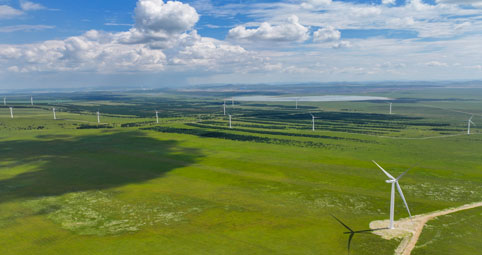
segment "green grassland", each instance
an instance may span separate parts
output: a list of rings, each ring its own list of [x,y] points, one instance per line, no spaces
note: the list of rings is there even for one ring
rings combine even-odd
[[[431,254],[478,254],[482,249],[482,244],[480,241],[480,229],[482,229],[482,221],[480,220],[482,216],[482,208],[476,208],[469,211],[464,211],[440,217],[428,223],[425,228],[413,253],[414,255]]]
[[[480,126],[473,127],[473,135],[465,135],[468,113],[475,113],[474,122],[482,124],[482,89],[423,88],[418,90],[381,89],[360,91],[360,95],[388,96],[394,98],[394,114],[389,115],[387,102],[358,102],[300,103],[300,109],[294,109],[294,103],[237,102],[235,106],[228,105],[228,112],[233,115],[233,129],[228,128],[227,116],[222,115],[222,99],[234,95],[229,93],[119,93],[47,94],[35,96],[37,104],[30,106],[26,95],[9,95],[9,105],[14,106],[15,118],[10,120],[8,107],[0,107],[0,254],[319,254],[346,254],[346,230],[331,217],[330,212],[355,229],[366,229],[371,221],[388,218],[389,188],[384,175],[370,161],[375,160],[396,176],[410,167],[414,168],[400,181],[413,215],[479,201],[482,194],[482,136]],[[449,254],[474,254],[482,234],[466,221],[482,222],[481,210],[469,210],[430,222],[414,254],[438,254],[439,247],[454,247]],[[354,236],[351,254],[392,254],[400,240],[386,241],[371,233]],[[408,217],[401,201],[397,198],[395,218]],[[315,132],[311,131],[311,112],[317,116]],[[154,114],[155,109],[160,111],[160,123],[156,124]],[[101,111],[101,124],[96,123],[96,110]],[[57,120],[53,120],[51,107],[57,108]]]

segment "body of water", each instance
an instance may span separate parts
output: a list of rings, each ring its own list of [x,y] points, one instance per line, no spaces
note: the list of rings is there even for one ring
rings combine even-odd
[[[294,101],[303,102],[326,102],[349,101],[374,101],[372,100],[386,101],[392,100],[394,99],[385,97],[365,96],[357,96],[337,95],[315,96],[286,97],[276,96],[265,96],[259,95],[261,96],[250,96],[234,97],[233,99],[236,101],[241,101],[264,102],[296,102]]]

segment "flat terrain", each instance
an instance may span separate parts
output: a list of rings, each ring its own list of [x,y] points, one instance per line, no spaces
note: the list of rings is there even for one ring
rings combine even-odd
[[[228,104],[228,113],[233,115],[233,128],[229,130],[227,119],[222,110],[222,99],[245,95],[241,93],[187,93],[164,91],[118,93],[108,92],[36,95],[36,105],[29,106],[30,95],[8,94],[9,103],[14,107],[15,119],[10,119],[8,107],[0,107],[0,250],[0,254],[321,254],[346,254],[347,237],[344,228],[329,215],[334,214],[354,229],[367,229],[371,221],[388,219],[390,186],[385,183],[386,176],[370,161],[375,160],[395,176],[412,167],[400,183],[413,214],[422,214],[481,201],[482,192],[482,88],[452,89],[445,88],[395,89],[382,87],[358,91],[357,95],[394,97],[393,114],[389,116],[387,102],[303,102],[297,110],[292,102],[237,102],[234,107]],[[476,254],[482,233],[469,222],[482,222],[479,208],[441,217],[427,223],[412,254],[438,254],[440,247],[453,247],[448,254]],[[374,234],[359,234],[353,238],[351,254],[393,254],[401,239],[386,240]],[[395,219],[408,217],[405,209],[397,196]],[[467,120],[473,114],[476,125],[467,136]],[[318,117],[315,132],[311,131],[310,112]],[[101,111],[101,124],[96,123],[96,110]],[[52,106],[57,108],[57,121],[52,118]],[[161,123],[156,124],[154,114],[157,108]]]

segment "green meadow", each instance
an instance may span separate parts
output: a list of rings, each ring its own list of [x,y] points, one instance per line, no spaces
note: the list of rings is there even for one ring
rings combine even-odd
[[[233,117],[233,129],[228,128],[228,117],[223,115],[222,99],[244,94],[240,92],[198,93],[168,91],[154,92],[109,92],[41,94],[35,96],[36,104],[31,106],[27,95],[15,94],[8,97],[16,116],[11,120],[8,107],[0,107],[0,246],[0,254],[315,254],[347,254],[347,235],[343,234],[346,230],[329,215],[334,214],[355,230],[367,229],[370,221],[388,219],[390,186],[385,183],[386,176],[370,161],[375,160],[396,177],[411,167],[400,183],[413,215],[482,201],[482,89],[473,88],[461,89],[423,87],[419,89],[382,88],[361,90],[356,94],[393,97],[393,115],[388,115],[388,102],[301,102],[298,110],[293,103],[236,102],[234,106],[228,101],[227,110]],[[413,254],[476,254],[480,249],[481,230],[470,222],[482,222],[481,209],[473,209],[429,221]],[[351,254],[392,254],[401,240],[385,240],[373,234],[356,234],[352,242]],[[395,219],[409,217],[398,194],[395,209]],[[467,135],[467,121],[474,113],[472,135]],[[319,117],[312,132],[310,112]],[[97,123],[96,110],[101,111],[101,124]],[[52,107],[57,109],[57,120],[53,120]],[[159,125],[156,121],[154,110],[159,110]]]

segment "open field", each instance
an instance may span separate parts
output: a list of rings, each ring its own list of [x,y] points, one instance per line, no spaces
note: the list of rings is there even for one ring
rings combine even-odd
[[[416,215],[482,201],[482,89],[425,88],[417,90],[370,89],[358,91],[357,95],[394,97],[393,114],[389,116],[387,102],[302,102],[297,110],[292,102],[237,102],[233,108],[228,100],[227,110],[233,117],[233,128],[229,130],[227,119],[222,113],[222,99],[243,93],[174,92],[156,92],[53,94],[38,95],[34,107],[30,106],[26,95],[9,95],[9,105],[13,105],[16,118],[10,119],[8,107],[0,107],[0,254],[346,254],[347,237],[344,228],[329,215],[334,214],[355,229],[366,229],[371,221],[388,219],[389,185],[385,183],[385,175],[370,162],[374,159],[395,176],[414,166],[400,182],[412,213]],[[482,233],[466,221],[482,222],[480,208],[430,220],[412,254],[437,254],[436,249],[450,245],[449,254],[475,254]],[[361,234],[353,238],[351,254],[393,254],[401,240],[385,240],[374,234]],[[397,196],[395,218],[408,217],[405,209]],[[473,113],[476,126],[472,128],[473,135],[466,135],[467,120]],[[311,113],[317,116],[315,132],[311,131]],[[153,113],[159,109],[160,124],[156,124]],[[101,112],[101,125],[96,124],[96,110]],[[51,109],[56,106],[58,120],[53,120]]]

